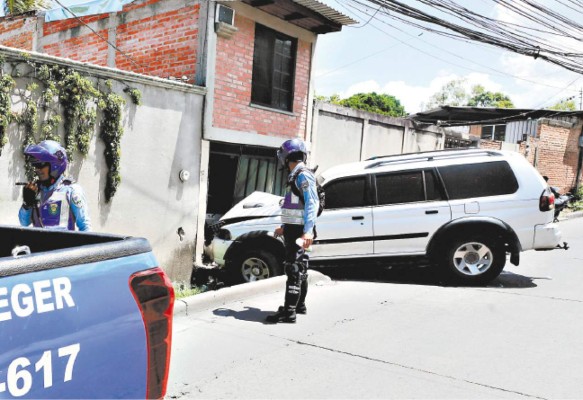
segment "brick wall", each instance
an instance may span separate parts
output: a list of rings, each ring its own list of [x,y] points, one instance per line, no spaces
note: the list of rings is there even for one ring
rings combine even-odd
[[[115,51],[115,67],[121,69],[164,78],[187,76],[190,83],[194,80],[198,34],[198,24],[200,4],[192,2],[180,2],[173,0],[142,0],[128,4],[115,17],[119,25],[115,26],[115,37],[108,37],[108,31],[110,24],[109,14],[104,14],[82,17],[83,22],[97,29],[100,35],[112,42],[130,58],[125,56]],[[45,53],[104,66],[108,66],[108,44],[86,28],[76,18],[44,23],[43,36],[67,33],[72,38],[64,40],[56,40],[44,46]]]
[[[263,135],[288,138],[300,136],[304,138],[308,104],[308,94],[311,52],[311,44],[298,39],[295,78],[293,109],[293,115],[289,115],[275,111],[261,109],[250,107],[255,27],[255,21],[236,15],[235,26],[239,29],[231,39],[217,37],[216,75],[215,79],[213,125],[215,127],[247,132],[254,132]]]
[[[579,152],[578,143],[578,139],[581,132],[582,125],[578,124],[573,127],[557,126],[552,121],[540,124],[539,137],[539,142],[537,147],[536,162],[536,166],[540,173],[549,177],[549,184],[560,188],[562,192],[569,191],[575,184],[576,172]]]
[[[549,177],[549,184],[560,188],[561,192],[566,192],[571,190],[575,185],[579,150],[578,145],[578,140],[583,126],[581,122],[573,127],[569,124],[565,124],[554,121],[542,120],[539,124],[537,137],[530,137],[528,142],[521,142],[519,152],[524,155],[531,164],[534,165],[541,175],[545,175]],[[480,148],[491,149],[501,149],[501,141],[480,140]]]
[[[12,19],[4,18],[0,24],[0,45],[27,50],[33,50],[33,39],[35,34],[36,24],[36,16],[23,16]]]
[[[55,44],[44,46],[44,53],[52,55],[72,59],[77,61],[86,62],[102,66],[107,66],[107,57],[108,47],[107,43],[94,34],[87,34],[69,39]],[[108,30],[97,31],[103,38],[108,39]]]
[[[479,143],[479,147],[484,149],[499,150],[502,148],[502,141],[489,140],[481,139]]]
[[[199,10],[200,6],[196,4],[171,11],[154,15],[118,26],[117,31],[117,46],[137,62],[138,66],[118,52],[116,56],[116,67],[122,69],[165,78],[172,76],[177,77],[188,76],[190,84],[193,82],[195,71]],[[133,8],[137,7],[132,2]]]

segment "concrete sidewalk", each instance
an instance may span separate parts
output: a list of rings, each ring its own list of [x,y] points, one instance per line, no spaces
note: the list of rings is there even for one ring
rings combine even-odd
[[[219,289],[221,290],[210,291],[176,300],[174,310],[174,316],[186,316],[198,312],[219,307],[226,304],[261,295],[278,292],[283,292],[287,278],[285,275],[263,280],[257,281]],[[309,285],[313,285],[332,281],[329,277],[317,271],[310,270],[308,276]]]

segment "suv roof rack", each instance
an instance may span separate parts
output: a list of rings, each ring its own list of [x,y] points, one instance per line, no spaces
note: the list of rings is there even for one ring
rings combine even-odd
[[[367,161],[380,160],[378,161],[366,166],[365,169],[369,169],[393,163],[403,163],[421,161],[431,161],[435,159],[456,158],[482,155],[491,156],[500,156],[502,153],[491,150],[480,150],[476,149],[468,150],[451,150],[447,150],[429,151],[425,152],[401,154],[373,157],[368,159]]]

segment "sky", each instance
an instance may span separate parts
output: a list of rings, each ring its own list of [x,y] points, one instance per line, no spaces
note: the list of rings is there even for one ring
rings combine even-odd
[[[475,84],[481,84],[487,90],[507,94],[517,108],[545,108],[574,95],[577,108],[580,104],[579,92],[583,87],[583,76],[542,60],[518,54],[481,43],[472,42],[468,43],[444,37],[376,15],[371,19],[378,7],[371,4],[366,16],[351,7],[351,0],[319,0],[331,7],[358,21],[358,25],[344,26],[341,32],[319,35],[315,52],[314,80],[315,94],[326,96],[337,94],[342,98],[361,92],[385,93],[396,97],[410,114],[424,110],[430,97],[448,82],[454,79],[464,79],[468,89]],[[473,0],[462,2],[466,7],[492,18],[519,22],[516,17],[490,0]],[[583,42],[563,44],[583,53]],[[418,7],[417,1],[400,0]],[[539,3],[551,2],[543,0]]]

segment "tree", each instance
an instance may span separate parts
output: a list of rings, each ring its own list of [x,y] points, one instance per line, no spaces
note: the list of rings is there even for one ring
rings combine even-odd
[[[465,87],[465,79],[454,79],[443,85],[440,90],[431,96],[426,106],[427,109],[431,109],[446,105],[453,106],[459,106],[463,105],[467,102],[468,96]]]
[[[35,10],[40,10],[48,8],[48,2],[44,0],[6,0],[5,5],[5,10],[7,14],[16,15]]]
[[[338,102],[332,101],[334,104],[338,104],[346,107],[386,115],[396,117],[402,117],[407,115],[404,107],[396,97],[386,94],[377,94],[375,91],[370,93],[358,93],[346,99],[339,100]]]
[[[315,100],[320,101],[328,102],[334,104],[339,104],[341,100],[339,95],[338,94],[334,94],[328,97],[321,95],[315,95]]]
[[[503,93],[486,91],[482,85],[476,85],[472,87],[472,95],[467,103],[468,106],[481,107],[509,108],[514,108],[514,105],[509,97]]]
[[[549,108],[549,109],[559,111],[573,111],[577,110],[576,106],[575,101],[571,99],[572,100],[562,100],[558,102],[554,105],[550,107]]]
[[[441,106],[464,106],[485,107],[508,108],[514,108],[514,105],[508,96],[500,92],[492,92],[488,91],[481,85],[474,85],[471,89],[471,93],[468,94],[464,79],[454,79],[443,86],[438,92],[431,96],[425,108],[432,109]]]

